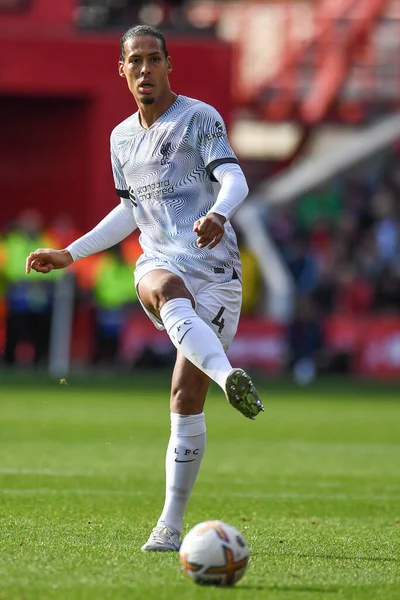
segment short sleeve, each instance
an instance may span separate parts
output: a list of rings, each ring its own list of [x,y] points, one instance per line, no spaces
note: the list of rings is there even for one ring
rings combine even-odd
[[[238,164],[238,160],[229,142],[225,125],[221,115],[212,107],[207,105],[204,109],[198,112],[196,122],[196,146],[206,167],[206,171],[212,181],[216,181],[212,173],[215,168],[221,164],[230,163]]]
[[[130,198],[129,189],[125,179],[119,158],[118,157],[114,136],[112,133],[110,142],[111,162],[112,169],[115,185],[116,194],[122,199],[123,198],[129,200]]]

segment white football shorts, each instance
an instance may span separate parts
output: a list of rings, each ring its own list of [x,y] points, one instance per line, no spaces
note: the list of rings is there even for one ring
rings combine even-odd
[[[214,332],[220,340],[225,352],[229,347],[236,333],[240,316],[242,297],[242,285],[238,278],[225,283],[212,282],[195,277],[181,271],[169,262],[158,259],[142,259],[134,273],[136,290],[140,281],[146,274],[156,269],[164,269],[180,277],[183,281],[185,286],[192,296],[195,302],[195,310],[198,315]],[[139,300],[146,314],[158,330],[165,330],[163,323],[143,305],[138,294]]]

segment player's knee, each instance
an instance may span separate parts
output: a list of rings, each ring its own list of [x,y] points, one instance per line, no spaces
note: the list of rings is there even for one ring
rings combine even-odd
[[[186,298],[191,300],[193,305],[193,300],[190,294],[182,282],[177,278],[175,279],[169,279],[163,280],[151,288],[150,295],[151,303],[158,313],[167,301],[174,299],[179,298]]]
[[[200,414],[203,410],[205,399],[202,386],[193,385],[192,387],[186,386],[172,389],[171,394],[171,412],[190,415],[195,414]]]

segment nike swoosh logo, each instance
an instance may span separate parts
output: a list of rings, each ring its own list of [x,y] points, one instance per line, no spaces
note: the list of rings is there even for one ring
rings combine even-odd
[[[191,328],[187,330],[186,331],[183,335],[179,341],[179,339],[177,340],[179,345],[181,344],[184,338],[187,334],[187,333],[193,329],[194,328]]]
[[[175,462],[178,463],[187,463],[195,461],[197,459],[185,460],[180,460],[176,458],[175,457]]]

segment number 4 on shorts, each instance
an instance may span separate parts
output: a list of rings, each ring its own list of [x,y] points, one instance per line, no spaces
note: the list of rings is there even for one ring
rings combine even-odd
[[[221,333],[225,325],[225,320],[222,316],[225,310],[225,307],[221,306],[220,310],[216,316],[211,322],[217,326],[218,328],[218,334],[222,334]]]

